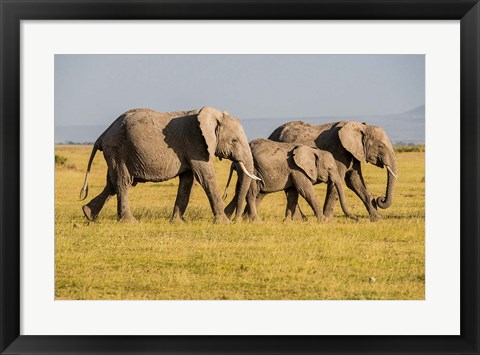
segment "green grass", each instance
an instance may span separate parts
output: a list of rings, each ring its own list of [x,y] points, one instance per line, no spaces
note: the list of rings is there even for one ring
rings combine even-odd
[[[286,199],[283,193],[269,194],[258,209],[263,222],[214,225],[211,210],[203,190],[195,184],[186,216],[190,223],[180,225],[169,223],[177,188],[177,179],[161,183],[140,184],[130,190],[131,209],[139,224],[124,224],[116,222],[116,198],[111,199],[95,223],[88,223],[81,212],[82,201],[77,200],[92,146],[56,146],[56,154],[66,159],[63,164],[56,164],[55,259],[55,299],[324,299],[424,299],[425,274],[424,267],[424,152],[397,153],[399,177],[393,207],[380,211],[385,218],[372,224],[361,201],[346,187],[347,203],[360,220],[355,222],[344,217],[338,205],[333,221],[320,224],[314,221],[313,213],[302,199],[301,208],[311,218],[306,222],[282,223]],[[105,184],[106,166],[100,151],[94,161],[89,180],[90,190],[88,200],[100,192]],[[386,171],[367,165],[364,169],[364,178],[376,197],[385,192]],[[230,161],[215,162],[220,187],[225,187]],[[315,186],[320,198],[325,197],[325,184]],[[233,196],[234,182],[229,189],[229,199]],[[377,282],[368,282],[372,276]]]

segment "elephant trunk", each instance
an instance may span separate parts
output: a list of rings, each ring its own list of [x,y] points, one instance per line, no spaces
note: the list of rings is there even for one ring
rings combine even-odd
[[[397,177],[396,174],[397,173],[396,168],[396,164],[392,164],[393,166],[386,165],[387,171],[387,183],[385,196],[377,197],[376,202],[377,206],[383,209],[386,209],[390,207],[393,201],[394,189]]]
[[[234,212],[235,212],[237,203],[237,197],[239,189],[240,183],[238,180],[235,187],[235,194],[233,198],[227,206],[225,207],[224,212],[229,219]],[[226,200],[227,196],[227,191],[230,184],[233,173],[234,170],[238,170],[237,168],[237,164],[236,162],[232,162],[228,179],[224,192],[223,197],[222,195],[223,200]]]
[[[241,168],[237,170],[238,176],[238,180],[235,197],[236,201],[236,213],[234,219],[235,221],[241,218],[245,204],[246,200],[246,196],[250,187],[250,185],[253,179],[259,179],[253,175],[254,171],[253,158],[250,159],[246,159],[245,163],[241,162],[242,161],[238,162],[238,166]]]
[[[341,182],[340,176],[336,173],[334,177],[331,173],[330,178],[331,182],[334,184],[338,194],[340,203],[342,210],[347,217],[355,220],[359,220],[358,219],[355,215],[350,212],[347,206],[345,197],[343,189]]]
[[[235,169],[235,162],[232,162],[230,169],[229,175],[226,186],[225,187],[224,192],[222,196],[222,198],[224,201],[226,200],[228,196],[227,192],[230,184],[233,173],[233,172]]]

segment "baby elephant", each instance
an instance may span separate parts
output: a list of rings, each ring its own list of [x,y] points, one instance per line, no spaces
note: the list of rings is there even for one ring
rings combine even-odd
[[[254,161],[254,174],[260,177],[262,181],[252,181],[247,196],[247,205],[244,215],[251,220],[258,220],[257,207],[265,195],[284,190],[287,196],[287,206],[284,219],[292,219],[297,202],[299,193],[306,200],[313,210],[318,221],[323,219],[322,209],[319,200],[314,191],[313,185],[322,182],[335,185],[343,211],[347,217],[357,220],[357,217],[350,213],[347,207],[340,177],[332,154],[326,151],[294,143],[277,142],[266,139],[256,139],[249,143]],[[235,209],[238,190],[237,186],[235,196],[225,210],[227,216],[232,215]],[[233,170],[237,169],[234,161],[229,177],[228,186]]]

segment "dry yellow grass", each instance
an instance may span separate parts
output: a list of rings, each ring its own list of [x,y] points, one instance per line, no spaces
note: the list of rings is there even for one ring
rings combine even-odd
[[[306,222],[282,223],[285,205],[284,193],[269,194],[260,205],[259,213],[264,222],[226,225],[213,225],[211,211],[205,194],[198,184],[194,186],[186,215],[189,223],[181,225],[170,224],[169,220],[176,194],[177,179],[162,183],[140,184],[130,190],[131,211],[141,222],[132,225],[117,223],[115,197],[108,203],[95,223],[87,223],[81,210],[82,203],[78,198],[92,146],[56,146],[56,154],[67,159],[57,166],[55,178],[55,299],[357,299],[424,299],[424,230],[424,152],[397,153],[399,177],[393,207],[381,212],[385,218],[375,223],[370,222],[363,203],[346,187],[347,202],[352,212],[361,218],[357,223],[344,217],[337,205],[334,221],[318,224],[311,218]],[[97,153],[90,176],[90,199],[100,192],[105,183],[106,165],[101,153]],[[370,190],[377,196],[384,193],[386,178],[385,171],[366,164],[363,173]],[[230,161],[216,161],[217,175],[221,187],[225,187]],[[322,201],[325,195],[325,185],[317,185],[316,189]],[[313,213],[302,199],[301,209],[313,218]],[[234,182],[229,189],[229,200],[233,193]],[[376,282],[369,282],[370,277],[376,278]]]

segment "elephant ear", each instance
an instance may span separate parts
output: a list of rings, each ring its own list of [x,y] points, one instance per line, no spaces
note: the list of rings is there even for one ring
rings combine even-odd
[[[209,159],[215,155],[217,144],[217,138],[216,131],[223,118],[223,113],[211,107],[205,106],[199,112],[197,117],[202,134],[205,142],[207,146]]]
[[[358,160],[362,162],[366,161],[365,151],[363,143],[363,137],[365,130],[365,126],[358,122],[352,121],[347,123],[338,131],[339,138],[343,147],[349,152]]]
[[[317,173],[317,160],[316,162],[317,157],[314,150],[307,146],[301,145],[294,148],[293,153],[293,158],[296,165],[305,172],[308,177],[313,181],[316,181],[318,176]]]

